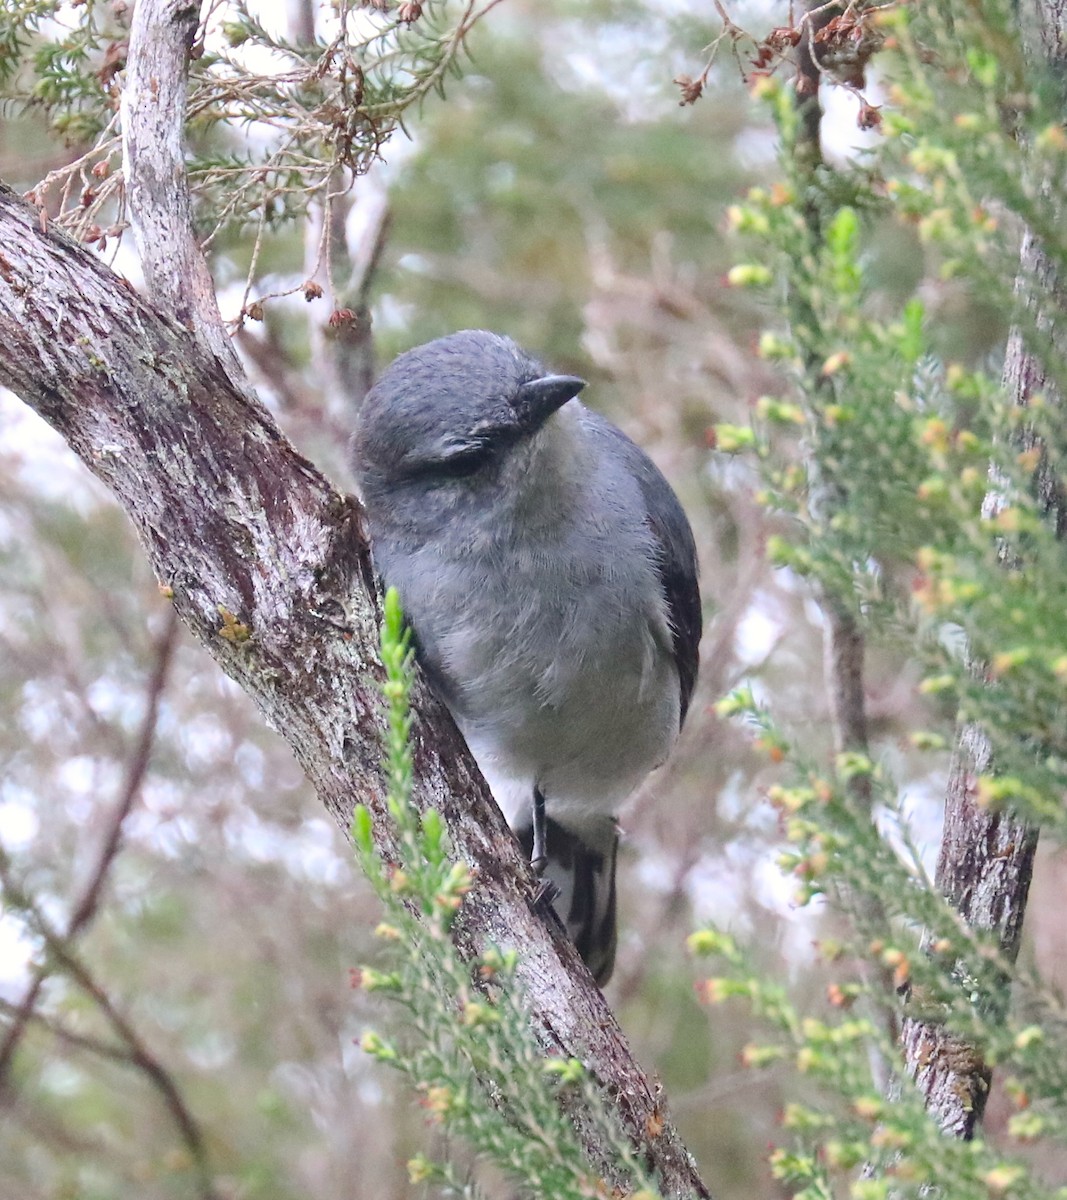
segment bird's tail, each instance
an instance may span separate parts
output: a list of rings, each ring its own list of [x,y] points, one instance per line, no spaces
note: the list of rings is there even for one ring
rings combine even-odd
[[[552,905],[598,985],[606,985],[614,968],[617,938],[615,873],[619,830],[613,821],[605,821],[603,831],[585,831],[582,837],[548,817],[546,824],[546,843],[547,861],[542,877],[557,889]],[[518,837],[528,857],[532,851],[533,833],[531,825],[519,831]]]

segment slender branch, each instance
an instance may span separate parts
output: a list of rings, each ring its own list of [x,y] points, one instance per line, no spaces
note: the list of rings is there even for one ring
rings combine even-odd
[[[203,1133],[188,1107],[174,1078],[150,1051],[132,1024],[116,1007],[108,994],[73,950],[71,941],[54,929],[36,902],[12,877],[6,856],[0,854],[0,881],[6,894],[29,915],[33,926],[43,939],[48,954],[62,971],[88,995],[129,1051],[129,1059],[149,1080],[159,1093],[174,1121],[196,1169],[202,1200],[221,1200],[214,1186]]]
[[[183,130],[186,107],[189,53],[197,30],[199,4],[192,0],[140,0],[134,9],[121,107],[124,167],[130,217],[150,295],[159,306],[169,311],[215,354],[234,379],[242,378],[238,360],[223,325],[211,277],[193,231],[191,202],[184,156]]]
[[[864,684],[865,639],[856,616],[843,598],[825,589],[820,601],[826,623],[825,662],[836,751],[869,754],[869,745]],[[794,153],[798,172],[811,182],[811,197],[805,208],[805,220],[811,241],[816,244],[823,238],[823,221],[813,177],[817,168],[822,165],[821,134],[822,110],[819,98],[820,71],[812,52],[812,40],[839,8],[836,4],[823,4],[809,8],[802,18],[803,36],[798,48],[795,93],[799,120]],[[836,483],[823,478],[818,460],[812,463],[814,481],[812,506],[822,524],[830,522],[842,502]],[[806,369],[812,391],[824,391],[834,385],[820,370],[821,364],[813,354],[809,354]],[[864,775],[853,780],[850,785],[854,799],[869,810],[871,800],[869,776]],[[803,303],[800,297],[794,296],[794,305]]]
[[[67,933],[68,940],[78,934],[96,913],[107,876],[121,845],[125,822],[139,793],[148,769],[157,729],[160,702],[166,685],[178,631],[177,615],[172,610],[167,613],[165,626],[157,647],[155,662],[148,683],[144,713],[132,756],[128,764],[123,789],[110,819],[104,843],[93,873],[87,884],[80,902],[73,913]]]
[[[159,703],[164,689],[178,629],[176,613],[170,611],[159,643],[147,690],[145,709],[139,732],[126,768],[123,786],[109,821],[103,844],[90,877],[72,913],[64,937],[69,944],[79,935],[95,916],[108,875],[121,845],[123,827],[139,793],[148,768],[157,727]],[[12,1021],[0,1046],[0,1091],[4,1087],[17,1046],[34,1011],[43,985],[50,973],[50,964],[45,962],[36,969],[21,1001],[12,1009]]]
[[[819,599],[825,623],[824,668],[830,703],[835,752],[870,756],[865,689],[865,636],[852,602],[828,586],[823,586]],[[822,111],[819,95],[821,69],[814,56],[813,44],[820,30],[842,9],[838,3],[810,4],[803,17],[794,84],[798,123],[793,155],[798,175],[807,182],[807,201],[803,209],[807,233],[814,247],[823,240],[825,222],[815,174],[823,164],[821,141]],[[819,524],[828,527],[845,500],[839,483],[827,477],[817,451],[810,459],[812,513]],[[863,935],[873,936],[886,927],[884,908],[875,897],[840,886],[837,900]],[[888,967],[865,964],[861,971],[869,983],[876,979],[878,987],[871,989],[878,1018],[891,1042],[898,1036],[896,1011],[885,999],[894,997],[893,977]],[[872,802],[871,779],[867,773],[855,773],[846,786],[856,810],[871,817]],[[817,395],[835,386],[823,372],[817,355],[810,350],[806,355],[807,386]],[[881,1087],[889,1085],[889,1066],[873,1044],[870,1049],[871,1070]],[[802,296],[793,293],[794,323],[819,325]]]
[[[40,1026],[61,1041],[75,1048],[85,1050],[99,1057],[125,1065],[136,1065],[135,1058],[130,1050],[118,1044],[72,1030],[55,1018],[35,1010],[28,1015],[28,1023]],[[12,1019],[19,1019],[21,1014],[21,1006],[0,997],[0,1012]]]
[[[309,227],[309,236],[317,234],[319,263],[324,271],[333,310],[345,312],[345,320],[325,325],[318,320],[311,331],[312,351],[321,368],[326,413],[334,419],[350,421],[374,382],[375,362],[370,300],[370,291],[389,237],[391,210],[383,184],[367,178],[360,194],[364,220],[355,245],[351,245],[348,230],[352,197],[329,192],[317,228]]]

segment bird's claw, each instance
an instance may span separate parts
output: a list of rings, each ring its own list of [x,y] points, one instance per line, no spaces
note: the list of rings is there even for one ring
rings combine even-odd
[[[542,879],[534,896],[533,903],[534,907],[543,911],[551,907],[553,903],[561,894],[560,888],[551,880]]]

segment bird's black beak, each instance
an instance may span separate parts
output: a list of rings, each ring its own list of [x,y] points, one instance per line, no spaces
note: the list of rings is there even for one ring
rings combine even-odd
[[[540,427],[550,416],[582,390],[585,386],[585,381],[577,377],[561,375],[549,375],[522,384],[510,402],[520,424],[526,431],[532,431]]]

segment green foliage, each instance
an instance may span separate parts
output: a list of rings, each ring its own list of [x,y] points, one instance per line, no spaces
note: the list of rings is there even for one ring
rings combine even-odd
[[[1062,401],[1067,361],[1057,329],[1065,294],[1051,286],[1067,267],[1062,205],[1065,159],[1061,87],[1025,50],[1017,14],[1005,4],[887,9],[880,18],[893,35],[880,61],[892,84],[882,143],[862,165],[837,173],[810,162],[792,95],[772,79],[756,89],[778,121],[785,177],[730,210],[731,223],[751,246],[730,283],[768,292],[778,301],[783,324],[761,339],[761,354],[782,371],[782,392],[759,400],[751,426],[718,428],[718,446],[759,460],[767,508],[785,521],[767,547],[773,562],[807,578],[827,606],[857,621],[869,645],[911,653],[939,729],[913,728],[909,746],[936,758],[951,737],[951,721],[978,723],[988,736],[995,770],[972,781],[978,806],[1021,814],[1059,844],[1067,833],[1067,624],[1063,619],[1067,559],[1061,538],[1065,442]],[[950,1197],[1057,1196],[1026,1163],[981,1140],[966,1145],[946,1139],[907,1082],[889,1105],[871,1071],[871,1053],[903,1071],[902,1053],[881,1024],[911,1017],[950,1031],[995,1071],[1018,1107],[1007,1129],[1014,1144],[1067,1145],[1067,1019],[1061,998],[1032,972],[1006,961],[995,935],[967,929],[928,878],[910,833],[905,798],[886,763],[851,752],[822,763],[744,687],[725,699],[718,711],[746,720],[761,748],[790,769],[791,781],[769,789],[788,844],[779,863],[797,882],[797,903],[831,894],[851,912],[855,931],[827,957],[841,974],[831,985],[832,1021],[802,1017],[780,989],[752,972],[734,941],[711,931],[694,936],[694,948],[720,955],[727,972],[703,985],[707,1000],[742,996],[776,1033],[771,1045],[750,1052],[757,1066],[786,1057],[810,1080],[816,1100],[785,1115],[798,1141],[773,1159],[777,1176],[805,1200],[838,1195],[847,1182],[854,1200],[922,1194],[934,1184]],[[977,291],[1000,307],[1048,375],[1023,407],[1008,397],[995,364],[968,362],[927,302],[931,286],[890,304],[874,285],[870,248],[886,224],[914,231],[941,288]],[[1036,234],[1047,260],[1018,258],[1024,226]],[[874,1020],[850,1012],[861,996]]]
[[[1062,833],[1067,830],[1063,805],[1044,801],[1067,788],[1067,713],[1062,686],[1067,673],[1067,628],[1061,618],[1067,566],[1055,526],[1041,518],[1049,498],[1038,489],[1038,471],[1054,481],[1063,477],[1062,420],[1043,394],[1034,395],[1025,409],[1007,405],[999,382],[987,371],[942,359],[928,336],[921,298],[912,295],[896,314],[882,315],[868,285],[863,249],[864,225],[854,206],[830,207],[831,197],[793,167],[788,180],[772,189],[756,189],[731,214],[734,227],[760,237],[762,263],[772,263],[788,297],[788,337],[777,333],[765,348],[790,374],[802,408],[771,398],[757,405],[758,424],[749,432],[719,431],[729,450],[754,445],[768,466],[766,503],[797,519],[797,538],[771,545],[778,562],[816,580],[878,632],[888,627],[906,631],[925,647],[926,691],[958,699],[960,719],[982,721],[1005,772],[1021,777],[1011,804]],[[888,218],[911,222],[920,196],[927,207],[950,196],[953,181],[977,173],[946,217],[959,269],[975,285],[994,278],[999,295],[1012,297],[1018,262],[1015,238],[989,239],[988,217],[974,220],[978,180],[989,205],[995,196],[1003,225],[1018,229],[1011,216],[1055,230],[1055,194],[1011,208],[1016,191],[990,192],[1003,178],[977,170],[988,158],[987,138],[977,145],[952,120],[935,125],[945,144],[927,132],[905,156],[910,171],[877,181],[894,199]],[[1006,128],[997,135],[1001,153],[1032,179],[1058,167],[1038,148],[1031,163],[1024,150],[1040,140]],[[1033,306],[1009,306],[1055,379],[1065,360],[1034,320]],[[809,454],[799,462],[782,441],[802,421]],[[1042,130],[1046,119],[1036,90],[1024,109]],[[824,237],[812,236],[811,205],[827,212]],[[947,630],[961,630],[971,651],[964,657]],[[905,172],[890,142],[883,166]],[[1047,247],[1054,262],[1065,252],[1062,233]],[[911,92],[901,84],[901,114],[919,86],[910,75]],[[955,94],[938,98],[950,113],[964,101]],[[763,280],[743,271],[733,282],[757,287]],[[983,678],[970,669],[972,660],[990,664]],[[923,173],[933,159],[940,169],[926,182]],[[780,90],[771,95],[781,112]]]
[[[723,714],[746,719],[762,741],[797,771],[796,783],[770,787],[768,797],[778,813],[787,844],[778,865],[796,881],[795,902],[802,907],[824,893],[874,896],[887,923],[873,929],[858,905],[852,911],[858,930],[848,947],[852,956],[838,968],[846,979],[865,958],[912,998],[906,1011],[896,996],[854,980],[831,988],[831,1002],[847,1009],[863,994],[877,1011],[935,1020],[980,1047],[986,1060],[1008,1075],[1029,1103],[1041,1103],[1045,1130],[1067,1128],[1067,1019],[1061,999],[1029,972],[1016,973],[1000,952],[995,935],[963,925],[926,877],[917,849],[910,841],[902,800],[883,766],[851,751],[836,755],[832,770],[821,769],[776,726],[767,710],[742,689],[719,705]],[[870,821],[866,806],[857,804],[853,784],[859,777],[866,781],[881,815],[877,826]],[[715,931],[693,935],[692,948],[718,948]],[[938,751],[941,738],[916,732],[914,742]],[[1006,1002],[1007,981],[1013,977],[1021,992],[1012,1008]],[[889,1062],[898,1059],[899,1049],[881,1039],[880,1051]],[[927,953],[915,952],[915,929],[924,928]],[[844,946],[835,944],[825,951],[829,962],[842,959]],[[1000,777],[978,785],[994,789],[1005,781]],[[866,1087],[873,1086],[867,1065]],[[1043,1022],[1035,1036],[1034,1021]]]
[[[92,141],[101,134],[111,119],[111,104],[106,84],[111,77],[103,68],[106,49],[123,35],[109,5],[90,0],[76,8],[53,0],[9,0],[0,12],[0,98],[12,105],[32,107],[46,114],[52,130],[69,144]]]
[[[408,20],[397,9],[368,12],[342,3],[326,35],[304,45],[271,32],[241,0],[233,0],[224,14],[219,37],[213,37],[191,73],[190,132],[205,149],[189,164],[205,228],[214,235],[249,223],[266,230],[305,214],[309,201],[342,193],[380,157],[383,146],[400,129],[407,113],[433,93],[442,93],[445,80],[458,70],[457,60],[468,32],[480,15],[476,9],[442,0],[429,0]],[[243,128],[248,149],[219,160],[212,143],[229,143],[234,127]],[[269,56],[283,68],[267,74],[249,68],[249,51]]]
[[[476,5],[438,0],[401,6],[325,5],[318,35],[305,45],[271,30],[242,0],[230,0],[205,14],[190,61],[187,132],[193,151],[189,164],[196,222],[208,241],[248,229],[262,233],[305,216],[312,201],[328,208],[381,156],[382,148],[429,95],[442,93],[446,78],[456,74],[467,36],[485,11]],[[51,133],[79,151],[79,159],[54,171],[37,190],[42,204],[50,188],[63,194],[59,220],[88,241],[122,234],[117,174],[110,159],[117,151],[118,76],[125,65],[130,10],[93,0],[74,6],[55,0],[15,0],[0,15],[0,95],[11,110],[44,114]]]
[[[580,1200],[599,1193],[599,1174],[605,1170],[649,1200],[656,1196],[645,1170],[613,1120],[611,1108],[579,1061],[545,1058],[530,1026],[528,1010],[514,980],[515,953],[488,947],[472,962],[462,960],[449,934],[472,882],[469,867],[453,859],[441,816],[432,809],[419,814],[411,803],[410,692],[413,656],[397,593],[391,588],[385,598],[381,651],[386,677],[388,807],[399,856],[397,863],[385,863],[375,846],[371,813],[360,805],[353,814],[352,835],[360,863],[386,912],[376,932],[388,949],[389,969],[364,967],[360,973],[363,990],[383,997],[402,1011],[395,1040],[367,1030],[360,1041],[365,1052],[402,1073],[416,1091],[432,1125],[463,1137],[472,1149],[507,1174],[525,1195]],[[567,1109],[580,1110],[599,1130],[613,1161],[593,1169],[583,1151]],[[419,1155],[408,1164],[412,1182],[433,1181],[465,1195],[472,1185],[460,1181],[454,1168]]]
[[[892,1060],[898,1051],[869,1018],[855,1015],[854,1006],[870,993],[854,980],[838,945],[824,942],[821,953],[840,970],[842,982],[829,985],[834,1011],[826,1018],[805,1017],[795,1006],[784,987],[755,973],[733,936],[708,927],[691,935],[689,947],[697,957],[714,959],[717,974],[702,980],[698,986],[707,1004],[745,1003],[764,1028],[766,1041],[753,1042],[743,1050],[743,1061],[755,1071],[788,1061],[805,1081],[805,1102],[787,1105],[781,1123],[792,1135],[792,1146],[775,1150],[771,1157],[773,1175],[802,1200],[823,1200],[844,1195],[863,1200],[928,1196],[933,1188],[953,1200],[986,1200],[995,1195],[1036,1200],[1063,1200],[1066,1190],[1043,1184],[1022,1157],[1006,1154],[981,1138],[966,1142],[944,1136],[911,1083],[903,1080],[889,1099],[872,1081],[870,1065],[872,1046]],[[1011,1133],[1020,1143],[1066,1132],[1062,1112],[1031,1094],[1021,1073],[1011,1075],[1007,1085],[1023,1106],[1011,1123]],[[999,1070],[1017,1068],[1023,1059],[1049,1055],[1041,1029],[1031,1025],[1001,1040],[995,1060]],[[899,965],[905,960],[902,951],[884,946],[882,957]]]

